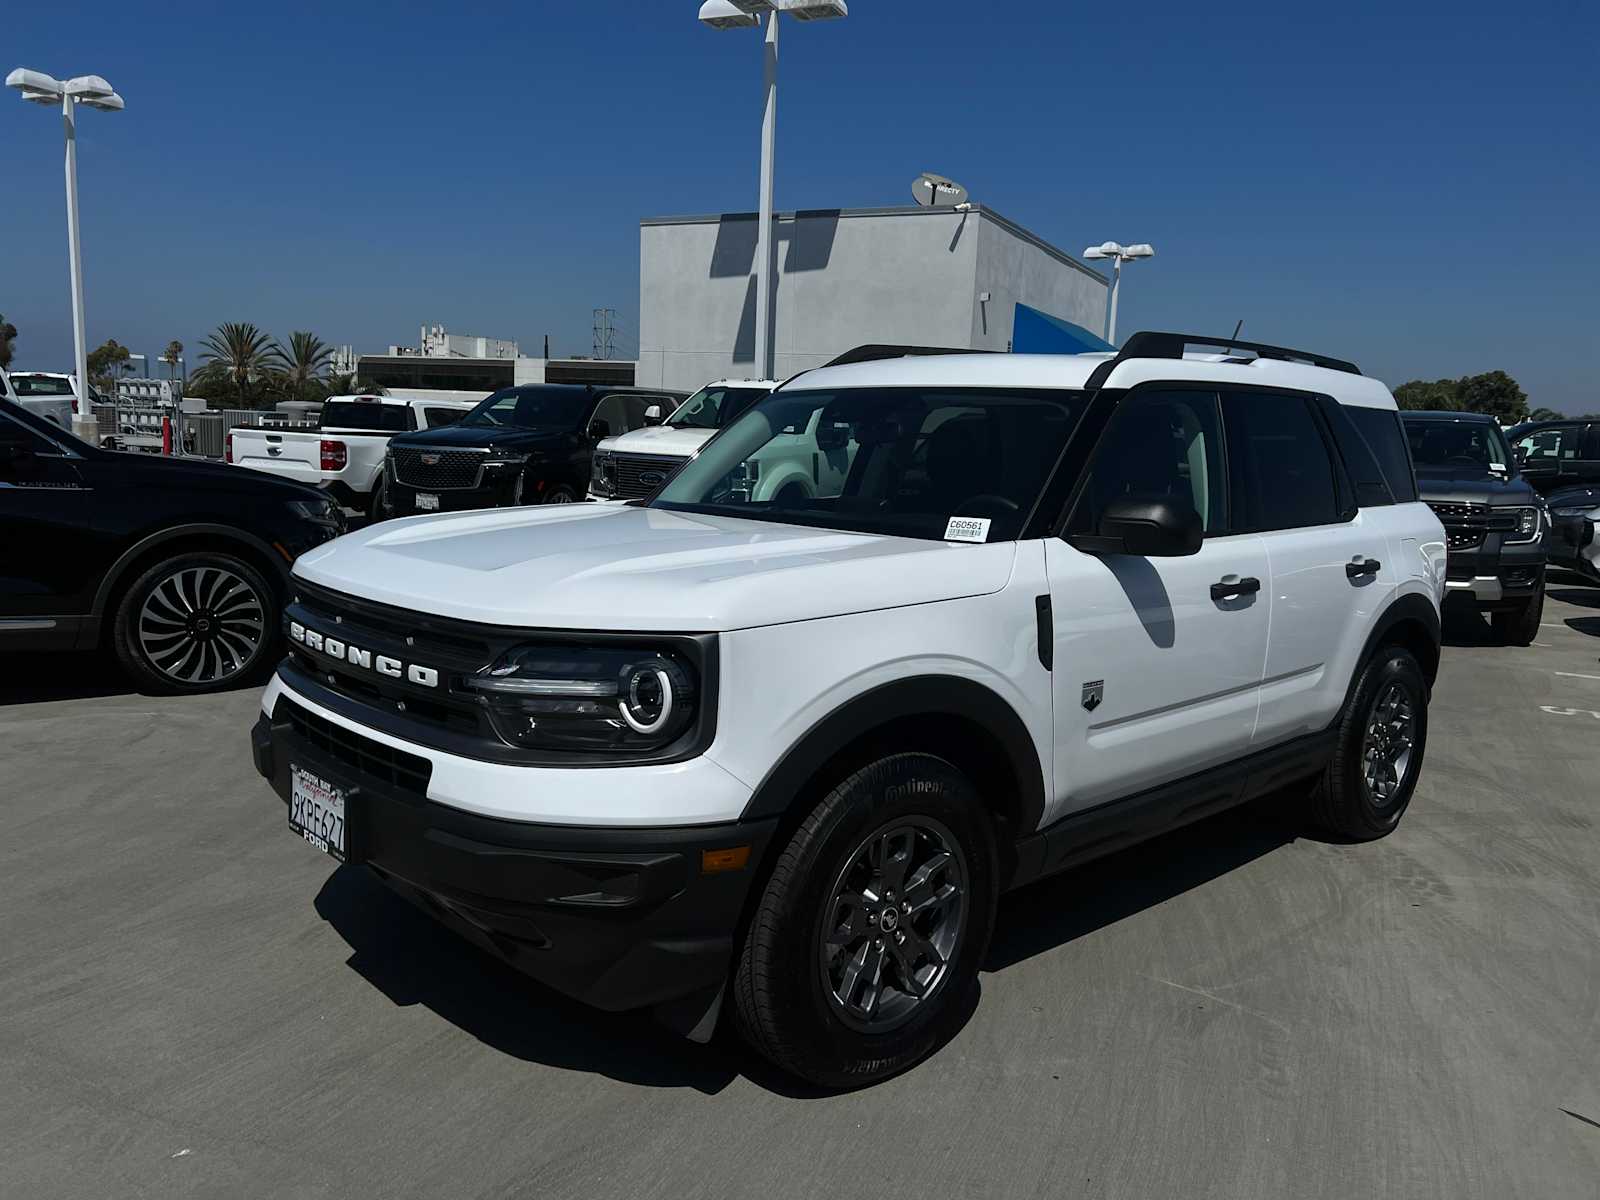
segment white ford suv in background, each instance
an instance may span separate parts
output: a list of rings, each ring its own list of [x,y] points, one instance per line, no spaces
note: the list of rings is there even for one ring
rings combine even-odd
[[[588,499],[596,501],[641,499],[653,493],[669,475],[696,454],[717,431],[779,385],[773,380],[725,380],[711,382],[690,396],[663,421],[599,442],[593,455]]]
[[[911,1065],[957,1029],[974,991],[1001,891],[1267,793],[1350,839],[1380,838],[1402,819],[1423,766],[1446,552],[1442,526],[1417,494],[1394,402],[1384,386],[1341,361],[1249,343],[1139,333],[1115,356],[959,355],[868,361],[801,374],[744,413],[644,503],[441,514],[371,527],[300,556],[285,617],[290,654],[263,695],[252,751],[299,835],[341,860],[362,864],[465,937],[553,987],[605,1009],[650,1008],[691,1037],[707,1038],[725,1006],[750,1044],[785,1070],[832,1087],[872,1082]],[[753,499],[743,485],[765,448],[804,429],[817,458],[841,458],[831,485],[799,499]]]

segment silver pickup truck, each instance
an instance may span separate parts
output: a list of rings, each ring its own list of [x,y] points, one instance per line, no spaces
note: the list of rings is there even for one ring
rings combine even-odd
[[[269,427],[237,427],[227,437],[226,458],[229,463],[280,475],[326,489],[341,506],[363,512],[378,520],[384,515],[384,463],[389,438],[395,434],[451,424],[460,419],[477,402],[454,399],[405,399],[363,394],[329,397],[323,404],[317,430],[273,429]]]

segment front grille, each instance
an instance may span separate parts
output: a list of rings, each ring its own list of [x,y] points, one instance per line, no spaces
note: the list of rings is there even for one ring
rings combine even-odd
[[[296,737],[321,753],[361,776],[425,798],[431,774],[431,763],[425,758],[395,749],[329,721],[299,705],[287,697],[279,697],[272,719],[286,721]]]
[[[662,482],[688,461],[687,457],[659,455],[617,454],[613,458],[615,476],[614,499],[636,499],[650,495],[660,487]]]
[[[1487,506],[1473,503],[1430,503],[1430,507],[1439,518],[1446,531],[1447,546],[1448,550],[1464,550],[1478,547],[1484,542],[1489,524]]]
[[[396,480],[406,486],[435,490],[469,489],[478,486],[485,450],[430,449],[425,447],[398,447],[391,450]]]

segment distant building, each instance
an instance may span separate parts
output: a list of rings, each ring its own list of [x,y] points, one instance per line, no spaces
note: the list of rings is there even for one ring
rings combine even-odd
[[[353,370],[363,384],[381,386],[391,395],[405,397],[410,395],[479,398],[507,386],[528,384],[567,382],[632,385],[636,366],[629,360],[553,359],[521,357],[517,341],[449,332],[442,326],[423,326],[417,347],[390,346],[386,355],[354,355],[348,346],[335,354],[335,370]]]
[[[775,299],[776,373],[780,379],[826,362],[849,348],[868,343],[928,345],[1001,351],[1011,350],[1020,307],[1030,333],[1045,326],[1077,328],[1093,339],[1105,325],[1108,279],[1078,260],[990,209],[974,204],[966,210],[915,207],[800,211],[776,215],[778,277]],[[754,375],[756,218],[754,213],[647,218],[641,221],[639,385],[691,390],[714,378]]]

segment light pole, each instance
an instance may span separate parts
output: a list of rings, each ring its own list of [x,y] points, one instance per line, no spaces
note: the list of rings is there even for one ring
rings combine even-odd
[[[758,222],[756,257],[757,279],[755,330],[755,364],[762,378],[776,379],[775,350],[773,342],[772,297],[775,290],[776,257],[773,233],[773,177],[774,171],[778,49],[778,26],[780,13],[786,13],[803,22],[848,17],[847,0],[705,0],[699,11],[699,21],[716,30],[756,28],[765,23],[764,52],[764,107],[762,127]]]
[[[98,441],[98,431],[91,400],[88,374],[79,225],[76,154],[76,106],[78,102],[103,111],[118,111],[124,108],[123,100],[103,77],[92,75],[74,77],[63,82],[41,72],[18,67],[8,74],[5,84],[20,91],[25,100],[47,106],[60,105],[65,129],[65,174],[70,268],[74,326],[74,341],[77,400],[73,418],[73,433],[82,439],[94,443]]]
[[[1134,244],[1125,247],[1115,242],[1108,241],[1096,246],[1088,247],[1084,252],[1085,259],[1114,259],[1112,288],[1109,303],[1105,337],[1106,341],[1115,345],[1115,331],[1121,271],[1124,262],[1151,257],[1155,254],[1153,248],[1149,243]]]

